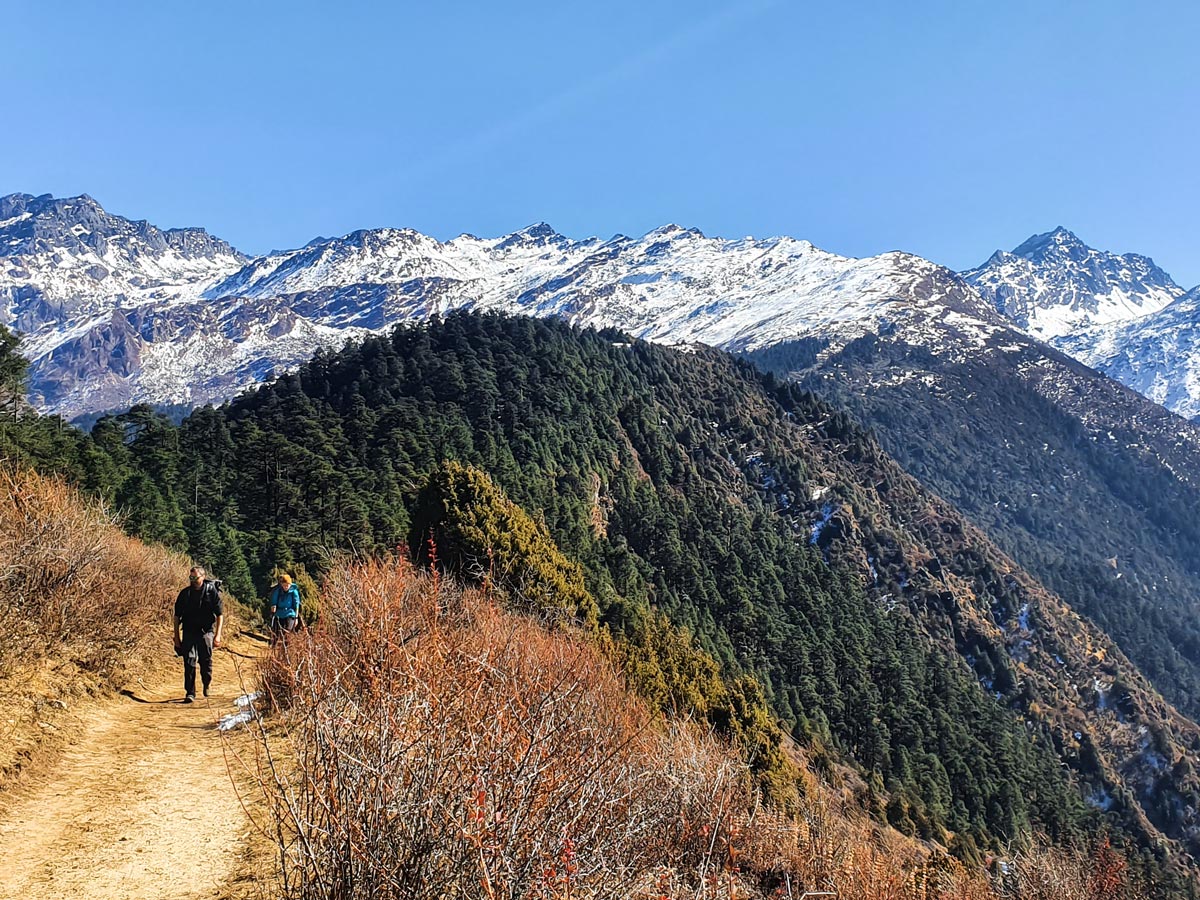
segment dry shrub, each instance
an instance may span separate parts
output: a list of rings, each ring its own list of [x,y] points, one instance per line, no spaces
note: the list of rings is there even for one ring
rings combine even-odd
[[[1078,848],[1058,848],[1042,840],[1032,849],[1017,855],[1012,862],[1004,866],[1002,881],[1009,895],[1026,900],[1125,900],[1136,900],[1145,894],[1127,882],[1127,867],[1125,861],[1111,846],[1107,840],[1103,840],[1088,851]]]
[[[663,730],[642,703],[626,695],[610,664],[586,641],[544,629],[527,617],[501,611],[484,596],[439,585],[399,562],[337,567],[326,581],[324,625],[279,646],[264,679],[277,702],[286,706],[295,766],[275,765],[285,893],[299,897],[474,897],[625,896],[663,865],[716,870],[735,812],[745,810],[750,784],[744,767],[710,740]]]
[[[586,640],[502,609],[480,592],[465,592],[417,572],[403,561],[337,565],[326,580],[321,625],[276,647],[263,679],[280,715],[258,722],[260,779],[274,815],[284,898],[635,898],[800,897],[805,891],[834,890],[843,900],[971,900],[995,896],[983,875],[840,806],[830,793],[809,799],[796,817],[760,806],[746,767],[734,753],[687,723],[669,725],[628,694],[611,666]]]
[[[59,481],[5,466],[0,469],[0,618],[0,678],[46,658],[67,659],[113,683],[125,676],[151,637],[166,646],[174,584],[188,565],[182,558],[124,535],[99,503],[88,499]]]

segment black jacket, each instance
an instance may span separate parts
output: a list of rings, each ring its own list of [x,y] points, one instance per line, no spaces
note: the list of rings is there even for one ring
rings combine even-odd
[[[199,589],[194,589],[189,585],[180,592],[175,603],[175,618],[182,622],[182,628],[185,633],[206,633],[212,631],[217,617],[223,615],[222,600],[215,584],[211,581],[205,580]]]

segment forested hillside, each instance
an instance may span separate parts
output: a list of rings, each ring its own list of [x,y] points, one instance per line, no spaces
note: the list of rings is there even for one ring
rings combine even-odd
[[[1101,399],[1077,393],[1077,385],[1041,385],[1039,356],[1025,351],[1015,367],[988,354],[953,361],[889,339],[867,336],[817,364],[817,341],[781,345],[749,355],[758,366],[813,390],[875,431],[885,449],[908,471],[964,512],[1023,566],[1111,636],[1171,702],[1192,717],[1200,714],[1200,620],[1195,603],[1200,583],[1200,457],[1172,429],[1173,416],[1163,411],[1157,420],[1146,420],[1147,403],[1120,387]],[[1090,424],[1095,404],[1114,400],[1127,404],[1105,414],[1112,427],[1099,432]]]
[[[653,609],[693,635],[697,649],[719,662],[731,701],[710,722],[753,721],[755,681],[771,710],[832,779],[847,761],[857,774],[844,784],[864,805],[902,830],[946,843],[969,860],[1039,829],[1064,842],[1110,825],[1141,867],[1166,879],[1162,861],[1196,848],[1197,778],[1188,761],[1200,748],[1196,727],[1164,703],[1112,644],[1039,586],[954,511],[906,476],[850,419],[792,385],[776,383],[716,350],[681,352],[550,321],[461,315],[319,355],[312,363],[217,410],[199,409],[177,428],[145,407],[99,421],[89,440],[44,423],[6,431],[6,453],[57,467],[124,510],[131,529],[206,560],[242,596],[253,596],[277,564],[319,573],[333,549],[380,552],[404,544],[419,552],[448,533],[429,477],[454,459],[487,473],[497,487],[490,503],[507,522],[527,513],[543,557],[561,572],[577,564],[583,589],[596,606],[572,605],[617,639],[646,642]],[[486,579],[495,564],[483,543],[457,561],[462,574]]]

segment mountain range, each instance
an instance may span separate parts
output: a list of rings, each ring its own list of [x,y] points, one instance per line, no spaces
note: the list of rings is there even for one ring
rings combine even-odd
[[[1200,384],[1192,385],[1186,332],[1193,306],[1179,302],[1186,293],[1146,257],[1092,251],[1064,228],[1033,238],[961,275],[914,255],[894,251],[865,259],[844,258],[793,238],[725,240],[669,224],[638,238],[571,240],[542,223],[496,239],[462,235],[445,243],[408,229],[379,229],[314,240],[304,247],[250,258],[199,228],[164,230],[107,213],[94,199],[13,194],[0,199],[0,321],[24,334],[24,352],[32,361],[32,396],[39,408],[71,417],[142,403],[194,405],[227,399],[243,388],[300,364],[317,350],[404,321],[463,308],[561,317],[576,324],[619,327],[637,337],[673,343],[698,342],[733,350],[753,350],[803,337],[823,340],[830,352],[863,335],[889,328],[936,352],[1039,338],[1186,415],[1200,408]]]

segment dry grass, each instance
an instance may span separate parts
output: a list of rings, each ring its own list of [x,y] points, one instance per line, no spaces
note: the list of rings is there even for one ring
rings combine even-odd
[[[0,755],[0,786],[30,762],[44,743],[55,739],[63,711],[81,697],[117,685],[169,650],[171,605],[174,589],[188,563],[179,557],[126,536],[101,506],[58,481],[6,466],[0,469],[0,706],[0,732],[4,739]],[[157,645],[159,656],[147,651]]]

